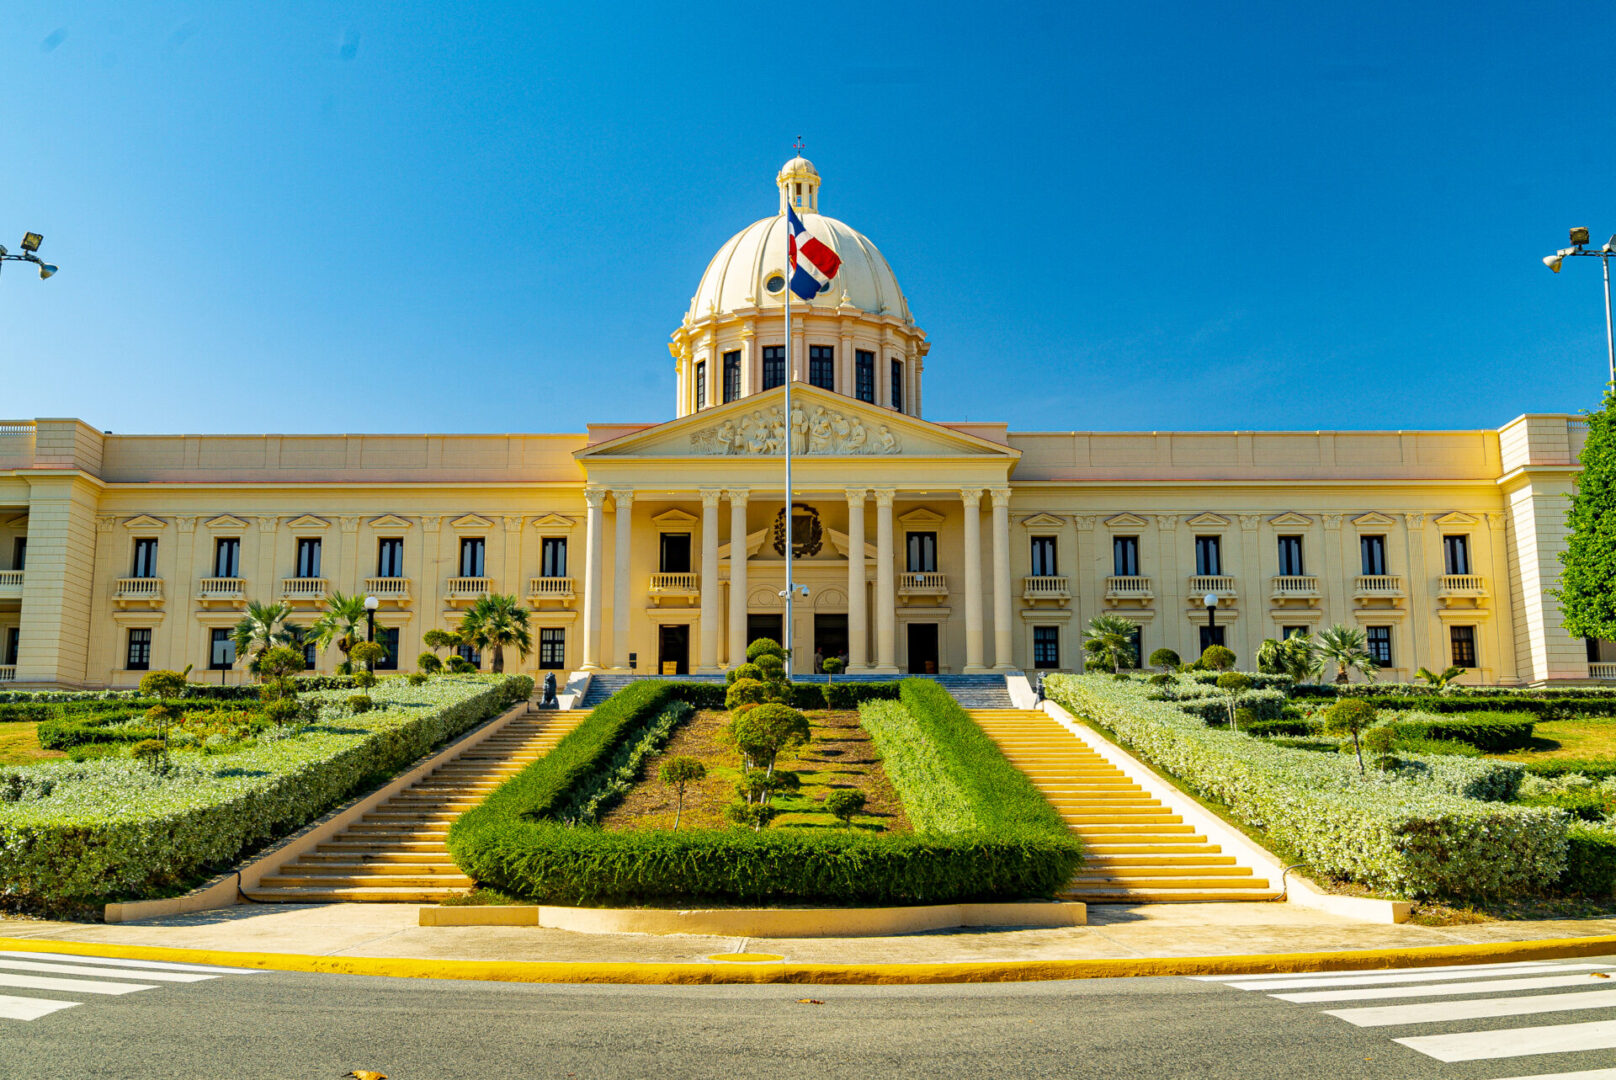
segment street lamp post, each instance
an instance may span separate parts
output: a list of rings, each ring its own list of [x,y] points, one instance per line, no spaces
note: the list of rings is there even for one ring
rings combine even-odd
[[[37,266],[41,280],[48,279],[58,271],[58,267],[44,262],[37,256],[37,251],[43,240],[42,234],[27,231],[22,239],[22,254],[13,254],[0,244],[0,270],[5,261],[20,261],[30,263]]]
[[[364,605],[367,615],[367,641],[373,643],[375,639],[375,613],[379,606],[379,599],[373,595],[367,595],[364,601]],[[374,672],[374,659],[369,659],[367,663],[367,671]]]
[[[1558,250],[1555,254],[1543,258],[1543,262],[1554,274],[1559,272],[1564,258],[1583,256],[1600,258],[1603,270],[1609,382],[1616,383],[1616,333],[1613,333],[1609,261],[1616,253],[1616,235],[1612,236],[1600,249],[1590,250],[1585,247],[1589,241],[1589,228],[1577,227],[1569,231],[1570,247]]]
[[[1207,613],[1208,645],[1216,644],[1216,611],[1218,604],[1218,595],[1214,592],[1207,592],[1202,600]]]

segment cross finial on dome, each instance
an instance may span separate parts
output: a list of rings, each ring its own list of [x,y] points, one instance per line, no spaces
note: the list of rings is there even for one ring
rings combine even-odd
[[[796,142],[792,144],[792,147],[795,152],[795,156],[800,157],[802,156],[802,150],[805,149],[805,145],[802,140],[802,136],[799,134]]]
[[[820,177],[814,165],[800,154],[804,146],[799,135],[792,147],[799,153],[783,165],[777,176],[777,183],[780,193],[780,214],[785,214],[787,207],[792,207],[799,213],[819,213],[818,196]]]

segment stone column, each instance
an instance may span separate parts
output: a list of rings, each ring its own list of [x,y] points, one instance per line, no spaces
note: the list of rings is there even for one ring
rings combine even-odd
[[[964,572],[966,660],[964,670],[967,674],[985,672],[980,539],[980,501],[982,489],[962,489],[964,532]]]
[[[730,501],[731,519],[730,527],[731,569],[730,581],[729,650],[728,662],[732,667],[744,662],[747,642],[748,593],[747,508],[748,489],[729,489],[727,493]]]
[[[696,671],[704,673],[718,672],[718,655],[720,604],[719,563],[719,504],[722,492],[716,489],[702,489],[700,493],[702,508],[702,538],[700,592],[700,652],[696,660]]]
[[[1014,668],[1011,621],[1012,617],[1012,604],[1010,578],[1009,489],[996,489],[991,492],[992,508],[994,590],[995,671],[1008,671]]]
[[[841,332],[835,366],[836,392],[850,397],[855,396],[854,354],[854,342],[851,325],[844,317],[841,321]]]
[[[628,489],[612,491],[615,507],[614,574],[613,619],[613,668],[627,670],[629,658],[631,539],[633,491]]]
[[[586,524],[586,547],[583,598],[583,616],[582,669],[591,671],[600,669],[601,608],[603,568],[602,564],[603,508],[606,492],[599,488],[586,488],[585,493],[587,507]]]
[[[846,492],[848,507],[848,575],[847,584],[848,606],[848,670],[862,672],[868,665],[867,591],[865,561],[865,545],[864,504],[869,492],[862,488],[848,488]]]
[[[893,531],[893,508],[895,489],[875,489],[874,495],[877,505],[877,667],[881,672],[896,673],[895,646],[895,605]]]
[[[741,332],[741,354],[739,395],[743,398],[752,395],[760,383],[754,374],[754,367],[757,363],[757,351],[755,334],[751,326],[745,326]],[[743,492],[742,501],[744,506],[745,497]],[[735,658],[731,656],[732,664]]]
[[[88,645],[93,625],[111,622],[104,614],[106,600],[94,595],[97,543],[102,524],[96,513],[100,491],[88,481],[72,475],[29,477],[28,551],[19,619],[19,647],[16,682],[53,684],[65,688],[78,688],[88,684]],[[180,582],[168,582],[177,593],[165,598],[165,606],[177,611],[184,608]]]

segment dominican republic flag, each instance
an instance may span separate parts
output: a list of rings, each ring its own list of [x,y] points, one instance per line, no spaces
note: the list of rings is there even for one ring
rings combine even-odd
[[[787,236],[790,290],[804,300],[810,300],[829,287],[841,264],[839,256],[809,232],[788,204],[788,232]]]

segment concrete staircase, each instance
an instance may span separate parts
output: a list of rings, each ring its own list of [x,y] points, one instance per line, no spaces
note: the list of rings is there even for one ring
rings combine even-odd
[[[932,677],[941,686],[965,709],[1011,710],[1012,704],[1004,676],[996,674],[977,675],[940,675]]]
[[[1086,862],[1062,897],[1093,903],[1116,903],[1266,900],[1275,898],[1279,891],[1187,824],[1168,806],[1155,799],[1049,715],[1036,711],[997,708],[970,710],[969,714],[1046,796],[1085,843]]]
[[[549,751],[587,713],[574,710],[565,712],[532,712],[509,721],[504,728],[462,753],[366,815],[331,840],[263,877],[258,888],[247,894],[251,900],[269,902],[386,902],[435,903],[474,884],[451,860],[445,843],[449,825],[460,813],[477,805],[497,785]]]

